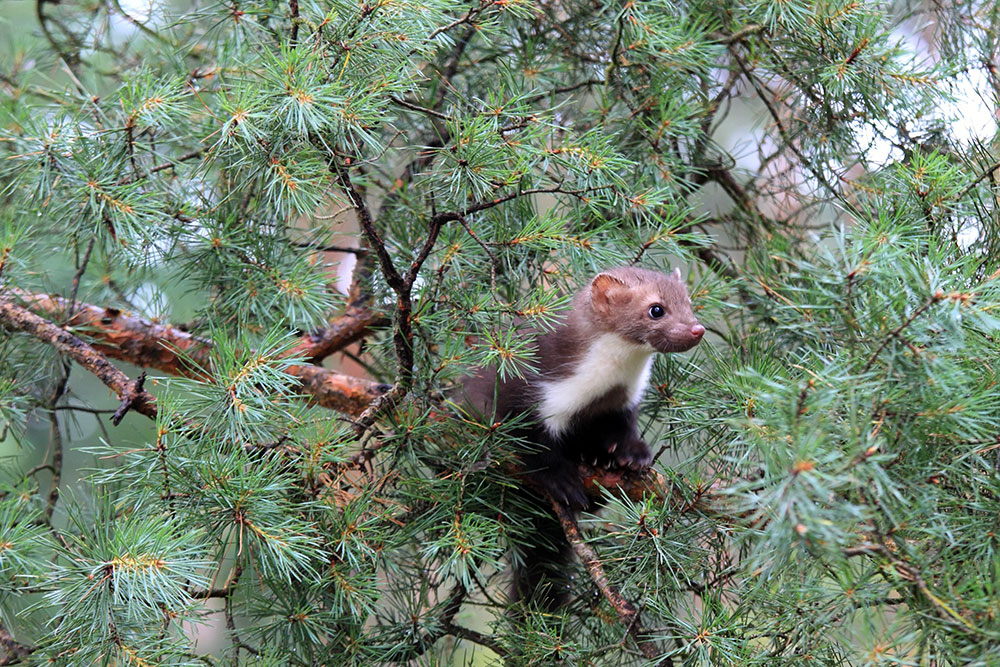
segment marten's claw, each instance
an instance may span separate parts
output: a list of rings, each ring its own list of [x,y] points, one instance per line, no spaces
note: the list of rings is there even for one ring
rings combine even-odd
[[[637,438],[635,439],[626,441],[619,446],[609,449],[613,455],[613,460],[616,467],[639,471],[649,466],[652,460],[652,454],[645,442]]]

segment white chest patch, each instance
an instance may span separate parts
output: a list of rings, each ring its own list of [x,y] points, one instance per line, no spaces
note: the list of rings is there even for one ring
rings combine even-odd
[[[651,346],[632,343],[615,334],[604,334],[592,342],[569,376],[553,381],[540,382],[539,414],[547,431],[555,437],[568,428],[574,415],[614,388],[620,386],[625,388],[629,406],[637,405],[647,386],[655,350]]]

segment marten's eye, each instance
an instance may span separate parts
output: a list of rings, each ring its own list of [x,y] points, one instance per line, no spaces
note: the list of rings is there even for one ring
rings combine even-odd
[[[653,319],[658,319],[662,318],[665,314],[665,310],[663,306],[659,304],[653,304],[648,311],[649,316]]]

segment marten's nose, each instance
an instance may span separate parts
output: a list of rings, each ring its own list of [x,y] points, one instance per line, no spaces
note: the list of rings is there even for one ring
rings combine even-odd
[[[690,331],[691,335],[696,338],[701,338],[704,334],[706,330],[702,324],[698,323],[691,326]]]

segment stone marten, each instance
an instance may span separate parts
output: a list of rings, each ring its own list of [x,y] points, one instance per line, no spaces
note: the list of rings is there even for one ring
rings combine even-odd
[[[521,413],[529,417],[519,436],[532,445],[520,454],[527,475],[557,501],[576,511],[590,506],[578,469],[581,461],[604,468],[642,469],[651,463],[651,452],[638,433],[638,406],[647,387],[654,354],[686,351],[699,343],[706,330],[692,312],[689,296],[679,269],[668,274],[635,267],[620,267],[601,272],[573,298],[570,310],[559,326],[539,337],[537,344],[537,370],[521,378],[500,378],[495,368],[487,368],[462,383],[467,408],[495,421]],[[535,521],[540,543],[523,556],[526,564],[515,576],[515,597],[533,597],[538,586],[550,586],[542,605],[551,608],[559,605],[564,594],[550,581],[565,571],[570,551],[553,514],[550,520]],[[536,498],[541,505],[548,506],[544,498]]]

